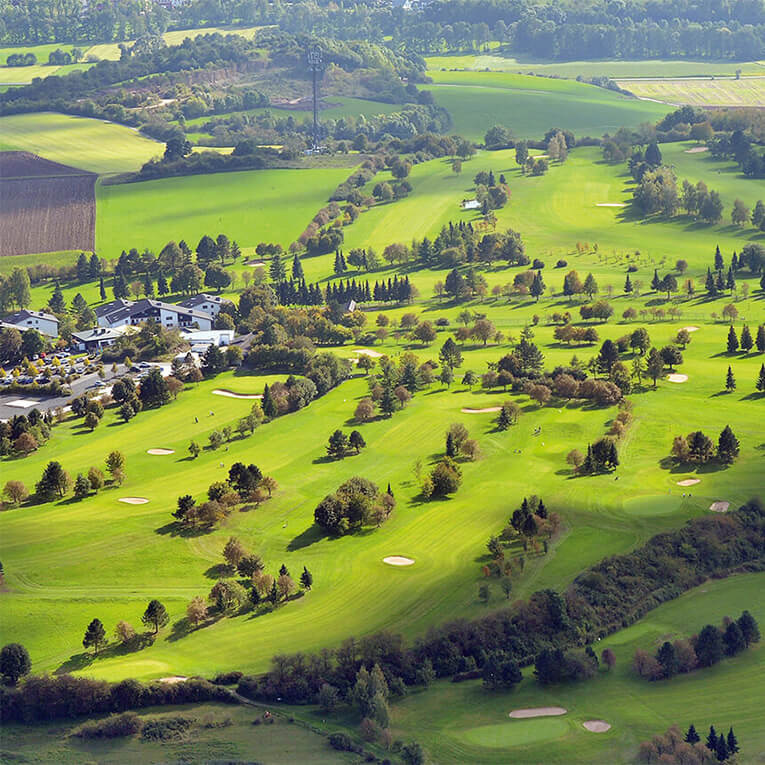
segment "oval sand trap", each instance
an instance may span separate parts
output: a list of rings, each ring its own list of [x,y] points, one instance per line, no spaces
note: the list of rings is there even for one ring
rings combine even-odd
[[[525,719],[530,718],[562,715],[567,713],[567,709],[560,707],[541,707],[537,708],[531,708],[514,710],[509,713],[509,717],[516,719]]]
[[[117,500],[123,503],[134,505],[146,504],[150,501],[147,498],[137,497],[124,497]]]
[[[149,449],[147,451],[148,454],[158,456],[170,455],[175,453],[175,451],[171,449],[157,448]]]
[[[626,203],[596,203],[597,208],[598,207],[613,207],[617,208],[626,207]]]
[[[685,151],[685,153],[693,154],[698,153],[702,153],[708,151],[708,147],[704,146],[697,146],[699,147],[694,147]]]
[[[583,722],[583,727],[587,730],[594,733],[602,733],[607,731],[611,728],[610,724],[602,720],[591,720]]]
[[[690,333],[694,332],[699,330],[699,327],[695,326],[687,326],[682,329]]]
[[[371,358],[380,358],[385,354],[369,349],[354,349],[353,353],[365,355]]]
[[[495,406],[493,407],[489,407],[477,409],[473,408],[462,408],[461,411],[463,413],[473,414],[486,413],[495,413],[501,411],[502,407],[500,406]]]
[[[184,682],[188,679],[186,676],[171,676],[167,677],[159,678],[159,682],[169,684],[174,684]]]
[[[262,399],[264,395],[260,394],[246,394],[238,393],[225,389],[213,389],[212,394],[226,397],[240,399]]]
[[[667,381],[675,383],[684,383],[688,381],[688,376],[684,374],[674,373],[667,375]]]
[[[710,505],[710,510],[714,512],[726,512],[731,504],[727,501],[716,501]]]
[[[700,483],[700,479],[696,478],[688,478],[690,479],[685,479],[677,482],[677,485],[684,487],[691,486]]]
[[[388,556],[383,559],[383,562],[389,565],[398,566],[409,566],[414,564],[416,562],[412,559],[407,557],[401,556]]]

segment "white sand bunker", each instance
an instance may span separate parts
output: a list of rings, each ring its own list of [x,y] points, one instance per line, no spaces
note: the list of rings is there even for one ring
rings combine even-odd
[[[489,407],[477,409],[473,408],[462,408],[461,411],[463,413],[473,414],[486,413],[493,413],[501,411],[502,407],[500,406],[495,406],[493,407]]]
[[[708,151],[708,147],[704,146],[697,146],[699,147],[694,147],[685,151],[684,153],[689,153],[693,154],[698,153],[702,153]]]
[[[611,728],[610,724],[602,720],[590,720],[582,723],[584,728],[589,731],[595,733],[602,733],[607,731]]]
[[[677,485],[684,487],[691,486],[700,483],[700,479],[696,478],[688,478],[690,479],[685,479],[677,482]]]
[[[416,562],[412,559],[407,557],[401,556],[388,556],[383,558],[383,562],[389,565],[398,566],[409,566],[414,564]]]
[[[699,330],[699,327],[695,326],[687,326],[682,328],[684,330],[690,333],[695,332]]]
[[[380,358],[385,354],[369,349],[354,349],[352,353],[360,354],[368,356],[372,358]]]
[[[147,454],[158,456],[170,455],[175,453],[175,450],[162,448],[153,448],[147,450]]]
[[[710,510],[714,512],[726,512],[731,504],[727,501],[715,501],[710,506]]]
[[[150,501],[147,498],[139,497],[124,497],[117,500],[123,503],[134,505],[146,504]]]
[[[596,206],[599,207],[612,207],[616,208],[627,207],[626,203],[606,203],[600,202],[602,203],[596,203],[595,207]]]
[[[688,376],[684,374],[674,373],[667,375],[667,381],[674,383],[684,383],[688,381]]]
[[[242,399],[262,399],[264,395],[260,394],[246,394],[238,393],[225,389],[215,389],[211,392],[215,395],[233,398]]]
[[[251,260],[246,263],[247,266],[254,267],[263,267],[266,265],[264,261],[256,260]]]
[[[567,713],[567,709],[560,707],[539,707],[537,708],[518,709],[510,712],[508,717],[516,719],[521,719],[551,716],[559,716]]]
[[[179,683],[184,682],[188,679],[186,676],[170,676],[164,677],[159,679],[159,682],[169,684],[175,684]]]

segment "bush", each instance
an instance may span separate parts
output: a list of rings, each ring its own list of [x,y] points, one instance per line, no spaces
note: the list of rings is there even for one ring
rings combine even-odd
[[[211,681],[216,685],[231,685],[238,684],[244,674],[239,671],[231,671],[224,673],[220,673]]]
[[[108,739],[129,736],[138,733],[142,727],[142,720],[133,712],[125,712],[102,720],[85,723],[72,735],[88,739],[107,738]]]
[[[353,742],[347,734],[340,732],[336,732],[329,735],[329,744],[335,749],[339,751],[353,751],[354,747]]]
[[[142,738],[151,741],[168,741],[182,739],[196,721],[196,718],[179,715],[163,717],[145,721],[142,731]]]

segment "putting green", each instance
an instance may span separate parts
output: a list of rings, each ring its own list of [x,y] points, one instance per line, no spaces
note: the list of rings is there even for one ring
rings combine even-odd
[[[646,516],[667,515],[677,512],[685,505],[691,505],[691,500],[675,494],[671,495],[657,495],[643,496],[627,499],[624,503],[624,511],[630,515],[641,516]],[[703,500],[699,499],[698,504],[703,504]]]
[[[506,722],[489,725],[478,726],[457,732],[456,736],[470,744],[490,748],[502,748],[527,745],[558,738],[569,732],[570,724],[567,720],[559,718],[538,718],[526,720],[510,720]],[[497,703],[502,704],[503,699]]]

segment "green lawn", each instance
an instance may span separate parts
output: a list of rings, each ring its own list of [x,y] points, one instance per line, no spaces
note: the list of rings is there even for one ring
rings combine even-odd
[[[126,247],[149,248],[157,252],[170,240],[184,239],[194,247],[204,234],[216,235],[224,232],[243,247],[254,247],[257,243],[277,241],[286,246],[300,234],[337,185],[351,174],[350,168],[248,171],[184,177],[97,187],[96,247],[102,256],[115,257]]]
[[[644,121],[656,122],[670,109],[664,105],[641,101],[590,85],[570,81],[498,72],[474,72],[428,71],[435,84],[428,86],[439,105],[448,109],[454,121],[454,132],[480,142],[488,128],[496,124],[506,125],[516,137],[540,139],[548,129],[564,124],[578,136],[600,136],[606,132],[615,132],[620,126],[635,127]]]
[[[139,135],[137,131],[121,125],[94,119],[45,112],[0,117],[0,133],[7,148],[32,152],[51,160],[101,174],[111,174],[138,170],[146,161],[163,153],[162,144]]]
[[[618,84],[640,98],[653,99],[671,104],[686,104],[705,107],[722,107],[737,106],[746,107],[761,106],[765,100],[765,76],[760,75],[755,77],[744,77],[738,80],[732,77],[705,79],[665,79],[623,80]]]

